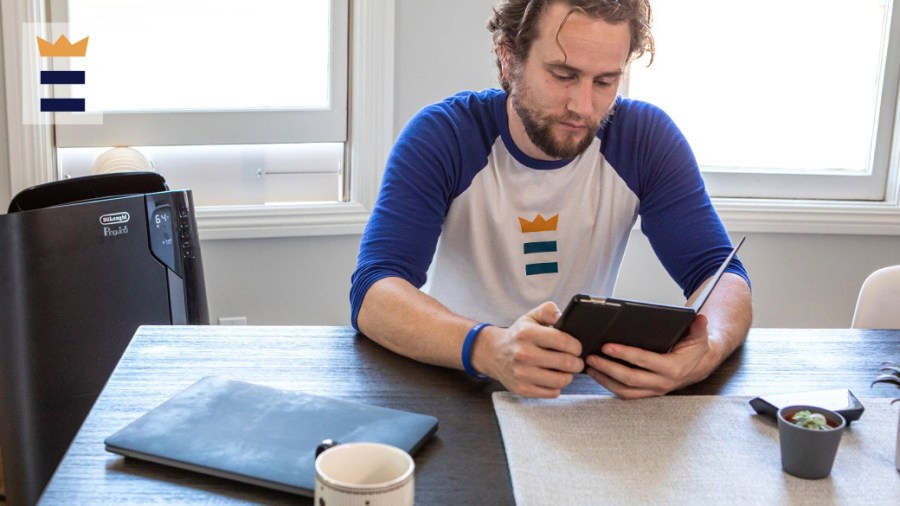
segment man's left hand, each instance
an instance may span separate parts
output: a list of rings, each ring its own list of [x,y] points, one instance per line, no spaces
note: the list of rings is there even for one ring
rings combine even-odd
[[[669,353],[661,354],[625,345],[610,343],[603,346],[602,350],[605,355],[625,361],[638,367],[633,368],[597,355],[591,355],[586,358],[587,372],[593,379],[619,397],[630,399],[665,395],[670,392],[705,379],[718,364],[719,360],[711,356],[714,352],[707,330],[708,321],[705,315],[699,314],[691,324],[689,334],[679,341]]]

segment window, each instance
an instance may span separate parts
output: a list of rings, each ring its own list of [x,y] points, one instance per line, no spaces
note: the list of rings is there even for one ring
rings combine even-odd
[[[54,0],[52,17],[64,12],[65,26],[74,37],[90,36],[86,58],[53,58],[54,67],[81,65],[88,78],[84,86],[58,87],[61,94],[75,90],[85,99],[87,115],[102,113],[102,124],[56,124],[55,133],[60,178],[90,174],[94,157],[111,146],[134,146],[148,157],[172,187],[192,188],[197,206],[295,203],[307,201],[340,201],[344,143],[347,139],[346,119],[348,4],[341,0],[261,0],[254,2],[211,0],[131,0],[125,3],[102,0]]]
[[[136,0],[125,2],[86,0],[26,0],[3,4],[3,44],[6,50],[7,96],[24,106],[7,111],[10,129],[12,192],[57,178],[87,174],[96,155],[112,146],[134,146],[149,156],[172,187],[188,187],[194,191],[201,238],[266,237],[360,233],[368,217],[392,138],[394,1],[338,0],[267,0],[255,3],[194,0],[190,2]],[[36,112],[34,95],[49,93],[35,81],[41,70],[78,70],[81,64],[88,81],[82,86],[53,86],[53,97],[86,97],[86,113],[69,113],[67,120],[42,121],[45,114]],[[91,37],[86,58],[39,58],[33,36],[54,40],[61,34]],[[92,104],[102,113],[102,124],[91,124]],[[173,33],[189,30],[191,36],[179,40]],[[131,23],[136,19],[152,21],[142,27]],[[314,8],[312,13],[298,13],[297,8]],[[91,81],[103,86],[88,90]]]
[[[846,200],[883,202],[891,199],[891,168],[896,172],[897,160],[891,158],[897,127],[898,75],[900,71],[900,16],[894,10],[895,0],[788,0],[756,2],[722,2],[718,0],[657,1],[653,5],[657,58],[649,68],[643,59],[632,64],[627,94],[659,105],[673,117],[693,147],[713,197]]]

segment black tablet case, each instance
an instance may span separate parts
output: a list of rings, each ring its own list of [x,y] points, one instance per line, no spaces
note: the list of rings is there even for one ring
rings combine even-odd
[[[849,389],[837,389],[817,391],[766,395],[753,398],[748,402],[758,414],[776,417],[780,408],[793,405],[802,405],[815,406],[834,411],[840,413],[846,420],[848,425],[861,417],[865,409],[862,404]]]
[[[723,262],[702,293],[698,296],[693,305],[688,307],[658,304],[622,299],[593,297],[585,294],[576,294],[567,306],[555,327],[577,338],[582,344],[581,359],[590,354],[602,355],[600,348],[606,343],[612,342],[641,348],[659,353],[667,353],[686,332],[695,317],[738,250],[744,242],[743,237]]]
[[[435,417],[237,381],[219,377],[206,377],[139,418],[105,440],[106,450],[121,455],[312,497],[315,477],[314,465],[316,448],[326,438],[341,443],[364,441],[386,443],[414,454],[437,429],[438,421]]]

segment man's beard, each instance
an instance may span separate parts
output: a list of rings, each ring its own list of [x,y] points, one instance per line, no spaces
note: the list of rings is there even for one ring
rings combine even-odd
[[[599,129],[607,124],[612,114],[611,108],[599,121],[587,124],[586,132],[583,138],[575,140],[568,137],[561,142],[556,140],[552,130],[553,126],[564,121],[576,123],[582,119],[574,112],[564,116],[557,116],[541,113],[529,106],[531,92],[520,77],[512,81],[510,98],[512,102],[512,107],[522,121],[526,133],[531,142],[547,155],[555,159],[566,159],[573,158],[584,152],[591,144]]]

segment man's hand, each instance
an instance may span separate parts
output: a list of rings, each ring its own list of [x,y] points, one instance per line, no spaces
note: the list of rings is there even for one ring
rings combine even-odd
[[[609,343],[603,346],[602,350],[604,354],[620,359],[640,367],[641,369],[632,368],[596,355],[587,356],[588,373],[593,379],[613,393],[623,398],[629,399],[664,395],[672,391],[705,379],[722,360],[713,356],[716,352],[711,345],[707,329],[708,319],[701,313],[693,321],[688,335],[677,343],[669,353],[660,354],[638,348],[617,344]]]
[[[559,396],[562,389],[573,380],[574,375],[584,370],[584,362],[580,359],[581,343],[575,338],[552,327],[560,315],[559,309],[553,302],[547,302],[527,313],[508,328],[486,327],[475,343],[472,355],[473,366],[479,371],[499,381],[509,390],[521,396],[551,398]]]
[[[662,395],[705,379],[745,340],[752,321],[752,309],[750,289],[746,281],[736,274],[725,273],[691,326],[688,335],[678,342],[670,353],[660,354],[633,347],[609,343],[603,346],[602,353],[635,365],[643,369],[635,369],[595,355],[587,356],[588,373],[593,379],[621,398],[636,398]],[[708,280],[693,293],[689,304],[703,289]]]

